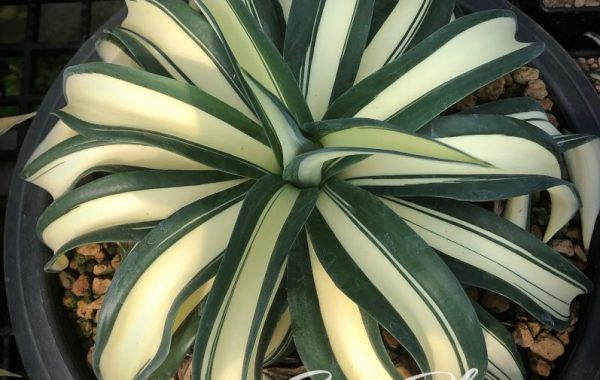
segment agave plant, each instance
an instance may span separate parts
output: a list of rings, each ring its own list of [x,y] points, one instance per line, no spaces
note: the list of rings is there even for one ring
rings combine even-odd
[[[38,235],[55,252],[46,269],[54,272],[67,266],[66,252],[83,243],[113,241],[135,242],[113,280],[101,310],[94,354],[94,371],[100,379],[168,379],[192,345],[194,379],[260,379],[262,367],[286,354],[292,341],[307,369],[329,371],[335,379],[401,379],[382,345],[379,327],[386,329],[409,351],[423,372],[479,373],[478,378],[519,379],[525,374],[507,330],[466,296],[463,285],[473,285],[505,295],[543,322],[558,329],[569,325],[569,306],[574,297],[590,290],[590,281],[569,262],[519,226],[474,203],[511,198],[518,205],[528,193],[548,190],[553,211],[543,240],[548,241],[575,213],[581,205],[575,186],[561,179],[561,153],[595,139],[584,135],[558,136],[535,101],[523,98],[491,103],[461,114],[442,115],[449,107],[481,86],[525,64],[542,52],[542,43],[515,41],[516,22],[512,12],[496,10],[455,17],[453,1],[410,0],[280,1],[197,0],[190,5],[178,0],[127,0],[128,13],[120,27],[109,31],[96,47],[105,63],[89,63],[68,68],[63,75],[67,105],[56,113],[59,120],[22,170],[25,179],[48,190],[55,200],[39,218]],[[524,213],[510,212],[511,221]]]

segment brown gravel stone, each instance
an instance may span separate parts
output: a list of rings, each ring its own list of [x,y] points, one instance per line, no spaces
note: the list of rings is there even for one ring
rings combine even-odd
[[[114,269],[112,267],[110,262],[107,262],[103,263],[94,265],[93,270],[93,274],[97,276],[108,275],[114,273]]]
[[[177,372],[177,379],[180,380],[189,380],[191,379],[192,367],[192,361],[191,357],[186,357]]]
[[[526,323],[531,333],[534,338],[538,336],[541,331],[542,327],[540,323],[534,321],[530,321]]]
[[[111,268],[112,266],[113,270],[117,270],[119,267],[121,263],[121,256],[120,254],[116,254],[111,260]]]
[[[556,336],[564,346],[568,345],[570,341],[569,332],[567,331],[561,331],[556,334]]]
[[[63,297],[62,300],[63,305],[69,310],[73,310],[76,308],[78,299],[77,298],[71,291],[67,291]]]
[[[92,335],[93,326],[91,321],[86,319],[78,319],[77,322],[77,329],[80,336],[87,338],[91,337]]]
[[[559,339],[546,332],[542,332],[535,340],[530,348],[532,352],[549,361],[553,361],[555,360],[564,353],[564,347]]]
[[[91,302],[90,305],[93,309],[98,310],[100,309],[102,305],[104,300],[104,296],[102,296],[97,299]]]
[[[106,259],[106,254],[100,244],[92,243],[94,244],[90,244],[78,247],[76,250],[77,254],[75,258],[80,264],[80,265],[84,262],[88,260],[94,260],[98,263],[100,263]]]
[[[550,111],[553,107],[554,104],[552,100],[548,98],[543,98],[545,99],[539,100],[540,105],[544,108],[545,111]]]
[[[69,264],[69,268],[76,271],[77,269],[78,271],[78,263],[75,259],[71,259],[73,260],[70,260]]]
[[[550,363],[543,359],[537,356],[532,356],[530,359],[530,367],[533,373],[537,374],[543,377],[548,377],[552,368]]]
[[[75,280],[74,276],[73,276],[69,273],[65,271],[61,271],[58,275],[61,285],[64,289],[69,290],[71,289]]]
[[[477,98],[474,94],[470,94],[458,102],[454,107],[454,109],[458,112],[466,110],[474,107],[477,103]]]
[[[397,362],[394,363],[397,371],[405,378],[413,376],[419,373],[419,369],[414,360],[405,350],[400,356]]]
[[[480,299],[481,304],[490,310],[496,313],[502,313],[507,311],[510,307],[508,300],[504,297],[500,295],[490,292],[484,292]]]
[[[524,96],[528,96],[538,100],[542,100],[548,96],[548,92],[547,92],[545,83],[540,79],[536,79],[529,81],[523,93]]]
[[[77,248],[76,251],[79,255],[90,257],[90,256],[94,258],[98,257],[102,254],[103,254],[102,246],[99,244],[94,243],[92,244],[85,245]]]
[[[574,249],[572,241],[568,239],[554,239],[549,242],[551,243],[550,244],[551,248],[560,253],[569,257],[573,257],[574,255]]]
[[[394,350],[398,349],[399,345],[400,345],[398,341],[386,330],[382,328],[382,335],[383,341],[386,347],[392,350]]]
[[[570,239],[576,241],[581,241],[582,237],[581,230],[579,226],[568,226],[567,229],[565,236]]]
[[[76,314],[79,318],[87,319],[91,319],[90,320],[94,318],[94,314],[96,309],[93,308],[90,303],[85,302],[84,300],[77,301]]]
[[[503,94],[506,82],[503,76],[476,91],[476,96],[484,100],[496,100]]]
[[[111,279],[102,279],[97,277],[93,279],[92,284],[92,289],[94,296],[98,296],[106,294],[107,290],[111,283]]]
[[[514,340],[516,344],[522,347],[529,347],[533,344],[534,340],[533,336],[532,336],[531,332],[526,324],[522,322],[518,322],[515,326],[512,335]]]
[[[82,297],[90,294],[90,280],[89,276],[85,275],[80,275],[75,281],[72,285],[72,292],[77,296]]]
[[[396,364],[396,369],[400,375],[404,378],[408,378],[412,376],[412,374],[408,368],[403,363],[400,363]]]
[[[303,367],[291,368],[267,368],[263,370],[265,374],[274,380],[287,380],[293,377],[301,374],[307,372],[307,368]]]
[[[513,79],[516,83],[524,85],[528,83],[533,80],[537,80],[539,77],[539,70],[535,68],[529,67],[522,67],[510,73]]]
[[[570,313],[570,326],[572,326],[576,324],[579,319],[579,310],[575,308],[576,303],[575,302],[577,301],[574,301]]]
[[[587,259],[588,261],[587,255],[584,249],[578,244],[577,243],[574,247],[574,253],[576,258],[583,263],[587,263]]]

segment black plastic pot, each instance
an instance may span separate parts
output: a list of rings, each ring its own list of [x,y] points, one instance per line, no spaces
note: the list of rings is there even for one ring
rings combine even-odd
[[[543,6],[543,0],[522,0],[518,2],[518,6],[548,32],[572,55],[578,57],[595,57],[600,56],[600,47],[590,39],[583,35],[587,32],[595,32],[600,33],[600,6],[590,7],[550,8]]]
[[[42,267],[51,254],[35,236],[35,225],[38,217],[50,201],[49,196],[42,190],[15,177],[11,187],[6,220],[4,256],[6,285],[12,322],[22,357],[30,378],[34,379],[73,380],[93,379],[93,375],[85,364],[85,360],[60,301],[61,293],[56,277],[43,272]],[[531,20],[502,0],[463,0],[463,6],[467,12],[492,8],[511,8],[518,15],[520,39],[539,40],[546,42],[547,51],[533,63],[542,71],[553,98],[562,112],[560,116],[572,129],[581,132],[600,134],[600,100],[589,83],[565,51],[542,29]],[[600,362],[594,357],[600,346],[600,326],[592,320],[600,317],[600,294],[596,290],[584,300],[583,317],[576,330],[578,336],[571,345],[572,349],[561,371],[554,378],[575,380],[600,378]],[[55,121],[48,114],[63,104],[60,78],[52,87],[42,104],[24,142],[16,168],[21,168],[34,149],[49,130]],[[596,289],[600,288],[600,278],[598,232],[590,249],[593,257],[589,273],[596,285]],[[94,59],[93,47],[98,33],[87,42],[71,60],[70,65]],[[116,25],[124,15],[119,13],[106,26]]]
[[[4,274],[11,321],[23,362],[31,379],[74,380],[96,379],[85,363],[85,357],[73,329],[73,323],[68,320],[67,313],[61,303],[62,293],[56,275],[45,273],[42,269],[51,252],[38,240],[35,231],[36,220],[51,200],[50,196],[38,187],[29,184],[17,177],[15,172],[11,186],[6,217],[4,247]],[[28,157],[54,124],[57,119],[49,114],[64,105],[62,94],[62,80],[58,78],[45,97],[23,143],[17,164],[17,170],[23,167]],[[101,36],[101,32],[97,32],[84,44],[67,64],[72,65],[88,61],[99,60],[94,49],[95,42]],[[124,17],[125,9],[108,21],[102,29],[117,26]]]

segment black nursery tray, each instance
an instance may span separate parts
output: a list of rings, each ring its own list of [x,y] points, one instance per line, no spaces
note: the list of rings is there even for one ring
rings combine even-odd
[[[520,9],[539,24],[555,38],[572,56],[581,57],[596,57],[600,56],[600,46],[590,39],[583,35],[587,32],[593,32],[600,33],[600,6],[590,7],[551,8],[547,7],[543,4],[543,0],[520,0],[516,2]]]

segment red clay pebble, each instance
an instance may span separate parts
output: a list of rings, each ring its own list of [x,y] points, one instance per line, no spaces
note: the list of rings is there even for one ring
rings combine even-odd
[[[535,342],[530,346],[531,351],[535,353],[541,357],[549,361],[553,361],[564,353],[564,347],[560,340],[546,332],[542,332],[535,340]]]
[[[533,344],[534,340],[533,336],[532,336],[531,332],[526,324],[522,322],[518,322],[515,326],[514,330],[512,334],[514,340],[516,344],[522,347],[529,347]]]
[[[490,292],[485,292],[480,299],[481,304],[488,309],[496,313],[502,313],[507,311],[510,307],[508,300],[504,297],[500,295]]]
[[[75,281],[72,285],[72,292],[77,296],[82,297],[90,293],[90,280],[89,276],[85,275],[80,275]]]

